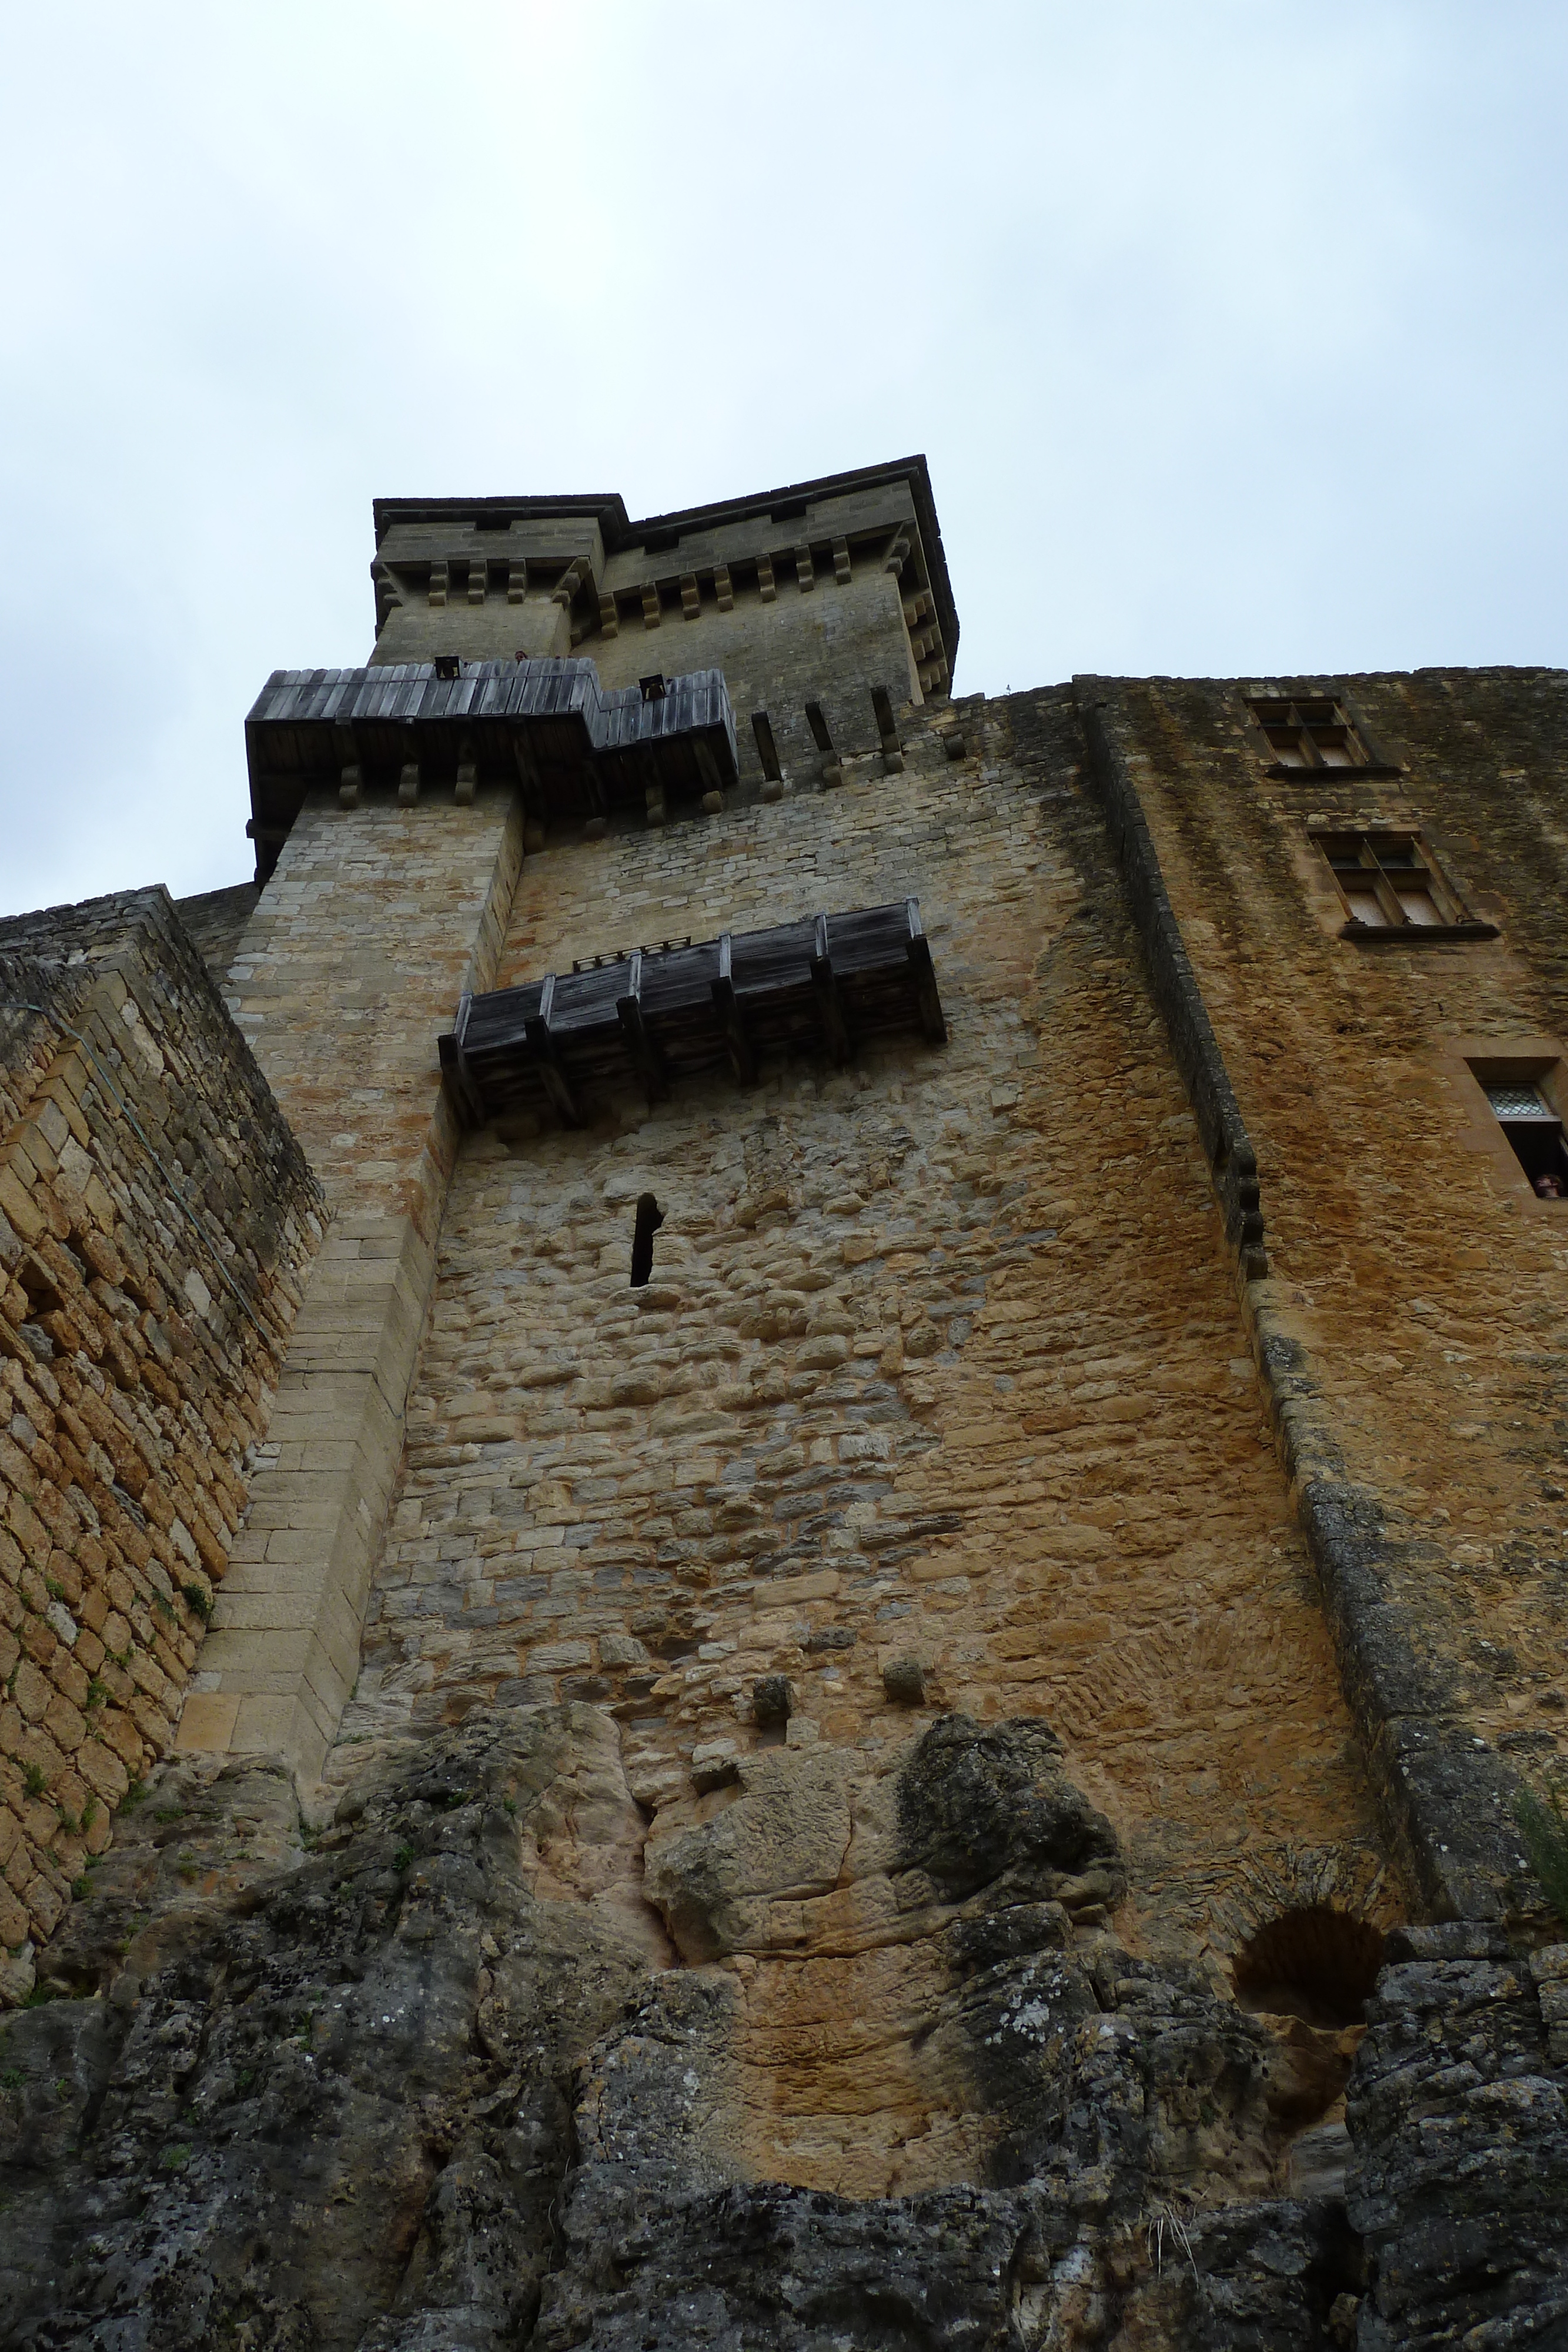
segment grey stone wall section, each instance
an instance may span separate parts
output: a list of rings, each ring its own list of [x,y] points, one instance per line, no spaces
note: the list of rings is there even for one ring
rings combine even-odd
[[[258,899],[260,887],[253,881],[243,882],[175,901],[175,909],[191,940],[214,979],[222,985]]]

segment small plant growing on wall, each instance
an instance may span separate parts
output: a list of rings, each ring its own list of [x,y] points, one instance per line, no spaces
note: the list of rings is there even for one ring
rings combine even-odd
[[[1550,1787],[1544,1801],[1527,1790],[1520,1794],[1515,1811],[1533,1869],[1551,1906],[1563,1924],[1568,1926],[1568,1811],[1564,1808],[1561,1788]]]

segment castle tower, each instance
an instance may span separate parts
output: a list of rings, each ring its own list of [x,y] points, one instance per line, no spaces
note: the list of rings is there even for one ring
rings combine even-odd
[[[1498,672],[1330,680],[1080,680],[991,700],[950,693],[959,626],[922,458],[639,522],[612,497],[377,502],[374,647],[363,669],[274,674],[246,721],[258,886],[190,909],[230,1012],[321,1191],[320,1248],[300,1170],[243,1523],[213,1557],[211,1627],[165,1668],[179,1727],[167,1787],[195,1811],[236,1926],[174,1920],[177,1889],[131,1935],[149,2034],[194,2003],[213,2051],[239,2032],[230,1975],[307,2007],[293,2090],[321,2181],[298,2193],[277,2087],[256,2175],[214,2156],[213,2309],[240,2310],[243,2231],[265,2231],[275,2302],[376,2343],[665,2344],[1419,2342],[1486,2323],[1568,2272],[1560,2218],[1563,1942],[1516,1813],[1563,1715],[1558,1328],[1568,1272],[1556,880],[1563,677]],[[293,1892],[252,1845],[299,1804],[320,1836]],[[1456,2188],[1427,2126],[1439,2110],[1490,2153],[1485,2190]],[[153,1832],[125,1822],[107,1863],[152,1885]],[[382,2179],[386,2210],[326,2224]],[[1491,2281],[1455,2287],[1461,2238]]]

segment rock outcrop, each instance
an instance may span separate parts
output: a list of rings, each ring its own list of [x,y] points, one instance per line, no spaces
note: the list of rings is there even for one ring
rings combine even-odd
[[[1205,1978],[1123,1950],[1107,1922],[1123,1884],[1114,1831],[1073,1789],[1046,1727],[940,1718],[879,1779],[841,1753],[764,1749],[661,1841],[627,1792],[614,1720],[583,1705],[478,1719],[437,1738],[372,1750],[319,1835],[301,1823],[288,1778],[267,1761],[180,1761],[123,1822],[99,1887],[45,1958],[47,2001],[12,2015],[0,2036],[4,2150],[0,2344],[19,2351],[185,2352],[223,2344],[259,2352],[690,2347],[1315,2346],[1351,2341],[1366,2279],[1337,2183],[1291,2195],[1294,2156],[1343,2083],[1333,2034],[1246,2013]],[[1405,2191],[1408,2101],[1396,2066],[1368,2084],[1393,2169],[1359,2190],[1381,2245],[1424,2226]],[[853,2193],[829,2179],[908,2182],[905,2193]],[[1429,1966],[1390,2018],[1438,1993]]]

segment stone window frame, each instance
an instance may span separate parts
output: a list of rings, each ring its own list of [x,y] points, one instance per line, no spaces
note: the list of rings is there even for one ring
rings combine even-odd
[[[1252,685],[1243,696],[1247,730],[1270,777],[1293,782],[1324,778],[1387,779],[1404,776],[1406,768],[1387,758],[1375,740],[1361,709],[1343,688],[1297,686]],[[1334,747],[1319,740],[1334,737],[1354,755],[1345,759],[1327,759],[1324,751]],[[1283,758],[1278,736],[1294,734],[1300,757]]]
[[[1305,826],[1320,876],[1325,869],[1343,915],[1338,936],[1359,944],[1414,947],[1495,939],[1499,926],[1474,916],[1416,820],[1394,815],[1344,819],[1314,814]],[[1354,842],[1361,845],[1356,869],[1367,876],[1364,894],[1379,907],[1385,919],[1373,923],[1358,914],[1341,876],[1352,870],[1352,861],[1343,845]],[[1421,887],[1441,919],[1427,923],[1406,913],[1396,883],[1401,872],[1425,877]],[[1379,845],[1406,845],[1411,855],[1408,864],[1379,856]]]
[[[1486,1090],[1489,1085],[1513,1083],[1536,1087],[1568,1130],[1568,1045],[1554,1035],[1514,1033],[1499,1035],[1463,1034],[1447,1041],[1438,1064],[1462,1107],[1461,1141],[1482,1159],[1495,1191],[1527,1217],[1560,1219],[1568,1214],[1568,1202],[1538,1197],[1491,1105]]]

